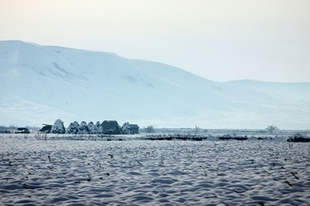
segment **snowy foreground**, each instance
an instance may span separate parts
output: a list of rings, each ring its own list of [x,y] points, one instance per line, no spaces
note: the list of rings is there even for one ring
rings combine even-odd
[[[144,140],[122,141],[88,141],[66,140],[38,140],[34,138],[25,138],[21,135],[12,137],[0,135],[0,205],[217,205],[310,205],[310,143],[290,143],[283,141],[266,140],[262,141],[157,141]]]

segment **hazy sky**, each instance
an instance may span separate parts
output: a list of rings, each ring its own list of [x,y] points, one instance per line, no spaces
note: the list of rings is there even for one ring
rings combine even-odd
[[[124,57],[157,61],[176,66],[209,79],[219,81],[223,81],[239,79],[250,79],[268,81],[290,82],[303,81],[310,82],[310,0],[261,0],[257,1],[245,0],[104,0],[0,0],[0,40],[21,40],[46,45],[54,45],[91,50],[114,52]]]

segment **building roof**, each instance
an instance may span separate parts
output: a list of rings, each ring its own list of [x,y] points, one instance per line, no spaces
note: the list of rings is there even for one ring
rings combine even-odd
[[[129,124],[130,128],[138,128],[140,127],[136,124]]]

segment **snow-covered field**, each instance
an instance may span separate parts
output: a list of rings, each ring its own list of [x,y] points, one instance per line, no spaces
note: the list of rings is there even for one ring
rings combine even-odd
[[[9,137],[2,135],[0,139],[0,205],[217,205],[310,205],[310,143],[291,143],[270,140],[258,141],[155,141],[144,140],[122,141],[87,141],[65,140],[38,140],[34,138],[25,139],[23,135]]]

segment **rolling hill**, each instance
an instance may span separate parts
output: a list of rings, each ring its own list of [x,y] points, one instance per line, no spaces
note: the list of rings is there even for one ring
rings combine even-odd
[[[19,41],[0,41],[0,48],[0,118],[0,125],[22,125],[40,126],[44,123],[52,124],[58,118],[62,119],[66,125],[73,121],[100,121],[112,119],[118,120],[120,124],[127,121],[136,123],[142,126],[153,125],[157,127],[193,127],[198,126],[202,128],[264,128],[270,125],[275,125],[280,128],[295,129],[310,129],[310,83],[277,83],[248,81],[216,82],[200,77],[175,67],[156,62],[128,59],[112,53],[90,51],[51,46],[45,46]]]

